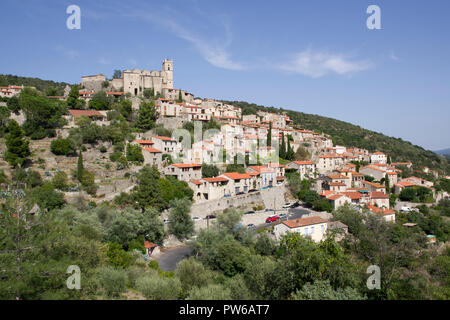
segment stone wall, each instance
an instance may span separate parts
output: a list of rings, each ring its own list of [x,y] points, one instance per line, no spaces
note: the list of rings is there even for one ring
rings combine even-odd
[[[157,119],[156,124],[161,124],[167,129],[172,130],[174,129],[181,128],[184,123],[187,122],[187,119],[182,118],[178,117],[162,117]]]
[[[280,209],[285,202],[284,196],[285,190],[285,185],[275,187],[256,192],[233,197],[196,203],[192,204],[191,215],[205,218],[208,214],[220,212],[228,208],[236,208],[246,206],[250,204],[259,203],[263,202],[266,208],[272,208]]]

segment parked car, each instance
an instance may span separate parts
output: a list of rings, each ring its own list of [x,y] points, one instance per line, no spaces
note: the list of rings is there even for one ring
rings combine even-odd
[[[282,220],[287,219],[287,214],[285,213],[281,213],[280,215],[279,213],[279,218]]]
[[[411,208],[407,206],[402,206],[400,211],[405,212],[409,212],[413,210]]]
[[[283,206],[283,208],[288,208],[292,205],[289,203],[285,203]]]
[[[255,229],[255,225],[251,223],[252,224],[248,224],[247,226],[247,229]]]
[[[271,215],[273,216],[269,216],[266,220],[265,222],[268,223],[274,222],[279,220],[280,219],[279,216],[275,215]]]
[[[265,212],[275,211],[273,209],[267,208],[266,207]]]
[[[200,221],[203,219],[199,217],[192,217],[192,220],[195,221]]]
[[[246,211],[245,214],[253,214],[256,212],[252,210],[248,210],[250,211]]]
[[[166,224],[170,222],[168,218],[165,218],[164,221],[165,225]]]
[[[211,214],[209,215],[208,215],[204,218],[209,219],[215,219],[216,217],[216,216]]]
[[[291,208],[295,208],[300,206],[300,203],[298,202],[296,202],[289,207]]]

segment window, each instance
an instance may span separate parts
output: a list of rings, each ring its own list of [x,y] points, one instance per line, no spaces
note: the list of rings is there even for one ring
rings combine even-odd
[[[304,231],[304,235],[307,236],[308,234],[308,228],[305,228]]]
[[[311,229],[310,233],[313,234],[314,232],[314,227],[311,227]]]
[[[321,225],[321,233],[325,232],[324,231],[324,225]]]

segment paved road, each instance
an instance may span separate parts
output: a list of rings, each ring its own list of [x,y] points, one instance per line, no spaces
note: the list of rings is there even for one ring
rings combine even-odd
[[[159,254],[159,255],[154,258],[159,264],[159,266],[162,270],[167,271],[175,270],[178,263],[182,260],[190,256],[192,251],[192,247],[188,245],[180,245],[180,246],[173,248],[166,249]]]

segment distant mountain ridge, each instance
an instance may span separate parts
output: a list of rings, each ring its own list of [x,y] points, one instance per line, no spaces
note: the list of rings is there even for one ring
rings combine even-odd
[[[439,151],[434,151],[436,154],[441,155],[450,155],[450,148],[446,148],[448,149],[437,150]]]

